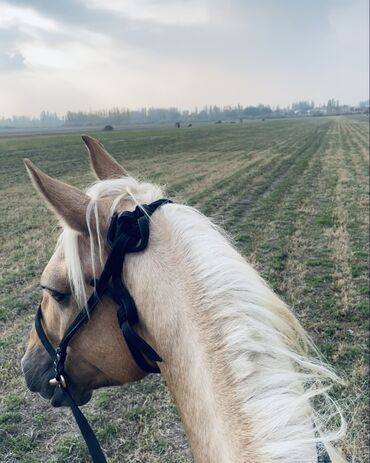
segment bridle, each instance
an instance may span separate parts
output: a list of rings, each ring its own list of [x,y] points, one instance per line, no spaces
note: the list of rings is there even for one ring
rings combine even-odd
[[[127,253],[133,253],[142,251],[147,247],[149,238],[149,223],[151,215],[162,205],[172,202],[167,199],[160,199],[148,205],[140,205],[132,212],[114,213],[111,219],[107,236],[110,252],[100,278],[93,281],[94,291],[85,305],[75,318],[65,333],[56,350],[49,340],[42,325],[42,312],[40,304],[35,319],[35,328],[41,342],[53,361],[54,371],[54,378],[50,379],[50,384],[60,387],[70,407],[89,450],[94,463],[106,463],[106,459],[98,441],[85,417],[79,409],[68,388],[68,376],[64,370],[68,344],[78,331],[85,323],[100,301],[103,295],[108,295],[118,305],[117,316],[121,330],[131,354],[138,366],[147,373],[160,373],[158,366],[152,366],[148,360],[155,364],[163,360],[148,343],[134,331],[133,326],[139,322],[136,305],[128,290],[124,284],[122,276],[124,259]]]

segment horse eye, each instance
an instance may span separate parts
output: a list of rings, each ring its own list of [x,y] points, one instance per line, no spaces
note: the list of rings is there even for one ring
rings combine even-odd
[[[67,298],[68,298],[69,294],[59,292],[46,286],[42,286],[43,289],[49,291],[47,292],[51,295],[54,300],[60,303],[62,303],[66,302]]]
[[[60,302],[60,303],[65,302],[68,296],[68,294],[65,294],[54,291],[53,292],[52,290],[51,295],[55,301]]]

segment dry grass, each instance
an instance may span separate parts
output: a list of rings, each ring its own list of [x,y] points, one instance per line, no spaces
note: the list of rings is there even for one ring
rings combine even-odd
[[[367,462],[367,343],[368,291],[367,272],[368,216],[367,175],[368,125],[365,119],[319,118],[315,119],[256,122],[242,124],[195,127],[188,130],[165,129],[103,133],[99,138],[132,174],[164,184],[175,198],[196,206],[222,224],[234,237],[241,252],[254,264],[273,287],[290,305],[330,362],[348,379],[348,388],[334,392],[345,408],[350,425],[349,436],[341,445],[353,462]],[[56,411],[38,397],[26,391],[19,366],[39,295],[38,278],[52,251],[58,232],[56,223],[33,191],[22,166],[21,159],[27,156],[47,172],[83,188],[94,179],[89,172],[85,151],[78,135],[65,134],[56,136],[0,138],[1,231],[0,376],[0,461],[8,463],[29,463],[42,461],[74,463],[88,461],[84,447],[67,410]],[[150,377],[140,383],[98,391],[86,410],[111,461],[120,462],[124,454],[127,461],[143,462],[189,463],[191,459],[184,434],[175,409],[160,378]]]

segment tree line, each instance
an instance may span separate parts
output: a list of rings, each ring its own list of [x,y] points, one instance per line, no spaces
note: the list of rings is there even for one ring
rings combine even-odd
[[[206,106],[200,109],[188,110],[181,110],[175,107],[165,108],[156,108],[152,107],[135,110],[116,107],[108,110],[86,111],[67,111],[65,116],[60,117],[55,113],[44,111],[37,117],[16,116],[0,119],[0,128],[53,127],[99,127],[107,125],[116,126],[125,126],[135,124],[166,124],[202,122],[242,121],[246,119],[257,119],[299,116],[317,116],[329,114],[343,114],[369,111],[369,101],[361,101],[358,106],[341,105],[338,100],[330,99],[326,104],[317,105],[312,101],[298,101],[287,107],[280,108],[279,106],[273,107],[261,104],[254,106],[226,106],[222,107],[215,105]]]

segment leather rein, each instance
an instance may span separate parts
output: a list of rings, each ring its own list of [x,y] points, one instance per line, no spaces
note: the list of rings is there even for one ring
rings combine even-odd
[[[107,237],[110,248],[110,252],[100,278],[93,281],[94,291],[85,305],[70,325],[56,349],[49,340],[42,325],[42,312],[40,304],[35,317],[35,328],[41,342],[53,361],[54,377],[50,380],[50,384],[60,387],[71,409],[94,463],[106,463],[106,459],[97,439],[87,420],[78,407],[71,394],[68,387],[68,375],[64,370],[64,366],[67,355],[67,347],[73,337],[89,318],[105,293],[118,305],[117,316],[120,327],[130,352],[138,366],[147,373],[160,373],[159,368],[148,363],[147,359],[155,364],[163,360],[147,342],[135,332],[133,328],[139,321],[137,309],[134,301],[125,285],[122,277],[124,260],[126,253],[133,253],[142,251],[147,247],[149,238],[149,223],[151,215],[162,205],[172,202],[167,199],[160,199],[148,205],[137,206],[133,212],[114,213],[111,219]]]

